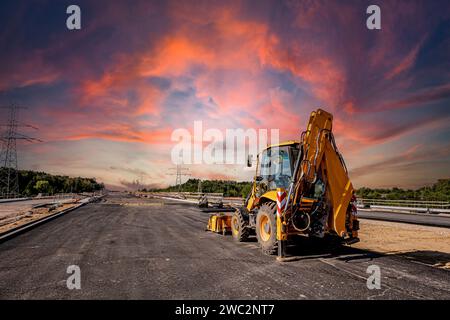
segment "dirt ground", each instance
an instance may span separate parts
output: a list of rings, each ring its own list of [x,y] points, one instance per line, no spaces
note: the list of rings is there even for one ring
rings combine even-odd
[[[11,223],[0,226],[0,233],[7,231],[11,229],[27,223],[33,221],[43,218],[49,215],[54,214],[63,210],[67,209],[76,205],[77,204],[71,203],[67,203],[69,204],[64,204],[59,207],[55,210],[49,211],[48,208],[38,208],[30,210],[28,213],[22,212],[17,214],[17,220]]]
[[[359,236],[362,242],[352,245],[352,247],[374,251],[389,254],[401,254],[410,259],[423,263],[447,269],[450,269],[450,229],[444,228],[389,222],[360,219]]]

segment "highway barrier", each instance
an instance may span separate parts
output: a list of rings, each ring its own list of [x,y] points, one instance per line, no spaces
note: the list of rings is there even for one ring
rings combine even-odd
[[[405,200],[376,199],[366,199],[362,198],[357,200],[358,208],[363,208],[379,210],[388,211],[404,211],[414,213],[450,213],[450,202],[440,201],[427,201]]]

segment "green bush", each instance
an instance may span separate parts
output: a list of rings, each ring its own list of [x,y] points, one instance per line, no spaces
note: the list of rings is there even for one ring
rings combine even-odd
[[[91,192],[100,190],[104,188],[103,184],[98,182],[93,178],[72,177],[56,175],[52,175],[44,172],[40,172],[25,170],[18,170],[19,190],[20,195],[25,196],[33,196],[39,193],[68,193]],[[6,173],[6,168],[0,168],[0,175],[4,176]],[[0,190],[0,194],[6,192],[6,190]]]

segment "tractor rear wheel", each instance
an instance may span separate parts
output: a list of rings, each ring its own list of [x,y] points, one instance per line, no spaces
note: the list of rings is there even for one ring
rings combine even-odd
[[[247,240],[249,236],[249,231],[248,224],[244,218],[243,214],[242,214],[241,210],[237,210],[233,215],[231,221],[231,228],[233,239],[238,242],[243,242]]]
[[[263,204],[260,208],[257,215],[256,220],[256,233],[258,241],[264,253],[269,255],[274,254],[277,252],[278,245],[276,237],[276,204],[271,202],[272,203]]]

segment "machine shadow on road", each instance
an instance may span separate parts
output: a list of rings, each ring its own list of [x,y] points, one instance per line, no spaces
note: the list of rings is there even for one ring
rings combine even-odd
[[[333,258],[344,262],[365,261],[375,260],[382,257],[399,257],[427,265],[446,269],[450,269],[450,254],[444,252],[425,250],[394,252],[381,253],[375,251],[348,246],[335,242],[324,239],[318,239],[299,237],[292,240],[289,244],[286,250],[288,261],[305,260],[321,258]]]
[[[373,260],[384,256],[384,254],[379,253],[368,250],[353,248],[328,239],[308,238],[299,236],[290,241],[286,249],[286,254],[289,260],[304,260],[322,258],[335,258],[345,260],[355,260],[359,259],[366,260]]]
[[[417,251],[413,251],[394,253],[393,255],[402,257],[411,261],[416,261],[425,264],[446,269],[450,269],[450,254],[444,252],[427,250],[419,250]]]

